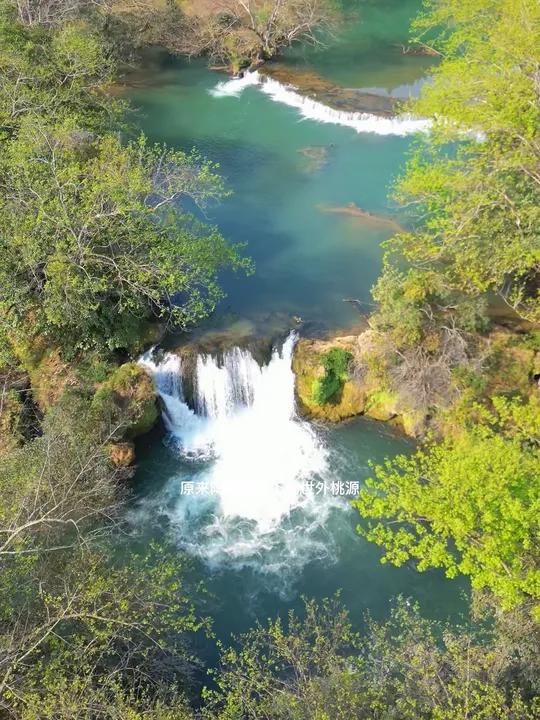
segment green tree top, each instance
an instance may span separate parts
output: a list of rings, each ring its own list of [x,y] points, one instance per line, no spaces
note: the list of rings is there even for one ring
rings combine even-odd
[[[238,267],[244,263],[216,230],[182,210],[181,199],[200,205],[224,196],[223,185],[213,166],[199,156],[148,144],[144,138],[122,145],[114,134],[95,138],[67,123],[53,128],[31,121],[21,126],[18,138],[9,144],[0,162],[0,233],[3,258],[0,303],[10,327],[25,327],[31,317],[35,329],[57,338],[61,345],[127,347],[130,328],[152,314],[183,325],[196,321],[212,310],[221,294],[217,281],[218,269],[230,265]]]
[[[505,607],[540,598],[540,574],[538,550],[538,525],[540,514],[540,403],[535,396],[526,404],[495,397],[493,413],[477,407],[478,420],[458,435],[420,449],[411,458],[403,455],[374,468],[374,474],[354,505],[369,522],[359,525],[359,532],[385,549],[384,560],[400,565],[412,559],[419,569],[442,568],[449,578],[462,574],[469,576],[474,589],[487,588],[499,597]]]
[[[441,63],[433,71],[432,80],[423,87],[420,99],[410,107],[414,112],[431,117],[434,123],[432,133],[416,150],[398,187],[398,199],[410,208],[417,222],[416,230],[396,237],[390,244],[390,249],[401,254],[416,267],[440,274],[442,286],[475,295],[494,290],[524,316],[533,319],[540,316],[537,290],[538,270],[540,266],[540,238],[538,231],[540,216],[540,107],[538,85],[540,69],[540,7],[535,0],[450,0],[435,2],[428,1],[414,28],[418,37],[436,47],[442,55]],[[457,142],[457,147],[450,149],[449,142]]]

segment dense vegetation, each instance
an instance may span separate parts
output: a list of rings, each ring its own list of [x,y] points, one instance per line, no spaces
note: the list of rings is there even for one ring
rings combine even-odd
[[[443,58],[414,109],[433,118],[433,132],[419,143],[398,186],[398,199],[412,210],[416,230],[398,235],[389,241],[385,269],[373,291],[379,307],[371,321],[379,343],[371,361],[383,384],[400,395],[405,405],[431,416],[435,436],[411,458],[399,457],[375,469],[374,476],[356,504],[364,518],[359,531],[385,548],[385,559],[398,565],[412,559],[420,570],[440,566],[450,578],[461,572],[471,578],[473,588],[490,590],[504,607],[527,604],[538,618],[540,593],[538,522],[540,504],[540,402],[534,357],[539,348],[538,331],[487,334],[486,291],[500,296],[518,318],[539,319],[540,237],[538,230],[540,199],[540,106],[538,88],[540,68],[540,7],[528,0],[464,2],[426,2],[425,11],[414,24],[419,39],[436,48]]]
[[[532,359],[540,348],[535,333],[505,339],[485,354],[485,291],[499,294],[523,318],[538,319],[539,9],[534,0],[444,0],[428,4],[416,27],[420,40],[444,55],[416,110],[434,117],[434,132],[420,145],[399,187],[399,198],[417,211],[414,231],[392,239],[386,268],[373,293],[379,307],[371,322],[380,342],[369,366],[393,392],[397,384],[434,416],[432,437],[411,457],[399,457],[378,468],[360,498],[361,532],[385,548],[385,560],[470,576],[475,603],[467,626],[449,629],[422,619],[418,609],[400,600],[388,622],[367,621],[363,635],[356,635],[338,598],[318,607],[307,600],[304,617],[257,627],[222,652],[212,683],[199,699],[201,676],[193,648],[199,635],[212,633],[186,560],[165,541],[141,552],[126,549],[123,523],[131,438],[152,424],[156,411],[148,377],[131,362],[118,367],[118,358],[142,344],[150,318],[183,326],[204,317],[221,297],[216,275],[222,267],[246,267],[237,250],[200,219],[199,209],[226,192],[214,166],[199,156],[153,145],[127,128],[125,104],[103,91],[116,79],[118,59],[143,44],[156,42],[187,52],[204,50],[237,66],[271,55],[293,39],[311,37],[332,8],[317,2],[231,3],[211,23],[215,46],[201,46],[188,10],[174,4],[42,1],[0,5],[0,371],[3,386],[0,413],[0,717],[28,720],[163,720],[267,718],[271,720],[344,720],[355,717],[382,720],[531,720],[538,715],[538,661],[540,406]],[[350,367],[347,353],[329,355],[318,398],[335,392]],[[298,32],[298,13],[310,9],[318,21]]]
[[[3,85],[0,104],[3,131],[0,170],[2,256],[0,314],[2,336],[25,337],[31,331],[45,334],[65,347],[82,348],[94,346],[129,347],[130,333],[151,315],[181,324],[195,321],[211,310],[220,294],[216,281],[217,270],[227,265],[239,266],[240,260],[215,229],[206,226],[184,208],[187,200],[199,207],[223,195],[222,183],[210,164],[196,155],[149,145],[143,136],[122,144],[118,134],[124,105],[103,95],[103,85],[113,79],[114,64],[99,37],[88,28],[72,24],[48,31],[20,26],[5,18],[1,27]]]

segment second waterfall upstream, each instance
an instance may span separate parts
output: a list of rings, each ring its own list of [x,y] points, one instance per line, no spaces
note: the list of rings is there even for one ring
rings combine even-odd
[[[255,87],[268,96],[274,101],[294,108],[303,119],[311,120],[321,123],[340,125],[351,128],[358,133],[370,133],[380,135],[404,136],[420,132],[428,132],[432,123],[426,118],[413,117],[409,114],[393,117],[383,117],[370,113],[338,110],[310,97],[302,95],[294,86],[284,84],[257,71],[245,73],[243,77],[220,81],[215,87],[210,90],[210,94],[217,98],[230,97],[240,97],[244,90],[250,87]]]
[[[257,563],[265,555],[265,570],[302,563],[328,552],[327,539],[321,540],[325,520],[332,507],[347,508],[343,500],[323,494],[305,493],[306,484],[329,481],[329,456],[323,440],[312,426],[297,416],[295,405],[294,378],[291,363],[296,336],[292,332],[279,349],[275,347],[267,364],[259,364],[248,349],[233,347],[220,358],[202,353],[191,365],[189,383],[193,388],[191,408],[184,395],[184,373],[182,357],[167,352],[157,361],[151,351],[139,360],[153,375],[163,406],[164,421],[179,461],[179,473],[158,498],[158,504],[176,528],[183,545],[215,565],[230,561],[246,564]]]

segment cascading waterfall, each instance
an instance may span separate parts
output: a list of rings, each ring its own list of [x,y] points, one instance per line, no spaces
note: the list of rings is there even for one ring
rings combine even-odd
[[[184,547],[218,567],[227,562],[254,566],[265,572],[292,572],[295,565],[303,564],[312,558],[332,555],[331,543],[324,530],[325,520],[332,507],[344,507],[344,503],[327,495],[306,492],[306,483],[323,483],[329,469],[328,453],[319,434],[296,414],[292,357],[296,335],[291,333],[280,350],[274,348],[269,363],[260,366],[249,350],[236,347],[226,352],[220,361],[212,355],[199,355],[192,369],[193,410],[184,398],[182,359],[168,352],[157,362],[151,350],[139,360],[153,375],[163,406],[164,422],[179,456],[179,472],[155,501],[173,524]],[[155,514],[156,508],[147,506],[149,513]]]
[[[372,133],[382,135],[393,135],[404,136],[412,133],[428,131],[431,124],[428,119],[415,117],[406,114],[393,118],[383,117],[368,113],[343,111],[337,110],[309,97],[303,96],[291,85],[286,85],[274,79],[253,71],[246,74],[242,77],[219,82],[210,92],[214,97],[239,97],[246,88],[254,86],[264,93],[271,97],[273,101],[285,104],[298,110],[303,118],[323,123],[336,124],[352,128],[358,133]]]

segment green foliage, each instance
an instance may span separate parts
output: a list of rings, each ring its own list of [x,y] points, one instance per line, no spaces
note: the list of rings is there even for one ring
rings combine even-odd
[[[416,608],[401,600],[393,610],[388,621],[379,624],[369,619],[363,637],[354,633],[346,612],[336,599],[319,605],[306,600],[304,619],[290,613],[287,624],[278,620],[256,628],[239,639],[239,648],[224,648],[216,678],[218,689],[206,692],[207,705],[204,717],[221,720],[237,720],[250,717],[259,720],[348,720],[355,718],[414,720],[503,720],[510,717],[521,720],[532,720],[539,705],[525,696],[529,688],[525,680],[523,695],[516,679],[525,669],[526,658],[516,653],[523,636],[502,641],[497,630],[483,633],[481,626],[453,633],[423,619]],[[504,676],[512,665],[513,677]]]
[[[126,363],[115,369],[106,380],[99,387],[92,398],[90,411],[101,431],[112,439],[134,438],[147,432],[154,426],[159,416],[157,401],[154,385],[152,380],[141,366],[134,363]]]
[[[347,370],[352,357],[351,353],[340,348],[333,348],[323,355],[322,362],[325,373],[323,377],[314,382],[312,393],[313,401],[318,405],[322,405],[330,401],[339,393],[348,377]]]
[[[372,290],[373,299],[378,303],[378,309],[373,319],[376,329],[389,335],[398,347],[409,347],[419,342],[421,336],[424,318],[422,308],[426,298],[425,277],[411,271],[408,275],[387,264]]]
[[[413,104],[412,111],[434,119],[433,131],[417,148],[398,187],[398,200],[413,207],[419,221],[416,231],[397,236],[388,245],[416,267],[440,276],[442,285],[473,296],[492,291],[499,293],[525,317],[537,318],[540,313],[535,281],[540,258],[538,148],[540,121],[537,81],[540,64],[540,8],[536,0],[445,0],[438,2],[427,0],[424,13],[415,24],[417,36],[442,52],[442,62],[434,68],[432,81],[424,87],[419,101]],[[448,142],[458,142],[455,152],[448,153]]]
[[[114,717],[114,708],[125,706],[125,713],[155,707],[158,718],[160,688],[170,685],[171,696],[178,695],[178,708],[186,705],[182,698],[194,661],[186,639],[209,625],[195,613],[194,602],[198,593],[185,580],[189,569],[184,557],[166,542],[137,551],[126,545],[124,533],[117,533],[126,492],[121,473],[110,464],[106,450],[107,438],[102,438],[86,402],[73,393],[48,412],[43,424],[43,434],[1,457],[0,474],[0,705],[8,714],[29,719],[93,718],[97,703]]]
[[[92,717],[92,705],[98,697],[103,704],[128,693],[135,698],[153,693],[165,682],[177,683],[180,669],[185,672],[192,663],[192,656],[185,642],[186,636],[204,629],[207,624],[197,617],[183,578],[185,563],[175,550],[155,545],[142,552],[128,552],[111,561],[111,548],[65,551],[48,567],[44,564],[23,560],[18,556],[4,563],[3,583],[0,589],[0,611],[2,615],[1,643],[3,650],[3,661],[0,676],[0,696],[4,704],[21,718]]]
[[[540,352],[540,330],[535,330],[528,333],[524,336],[523,341],[524,346],[535,351],[536,352]]]
[[[211,313],[222,294],[216,276],[224,267],[247,268],[247,264],[218,232],[196,218],[197,210],[226,195],[215,165],[195,154],[149,144],[143,136],[126,143],[120,140],[124,104],[104,93],[104,86],[115,78],[115,66],[102,39],[80,20],[56,27],[26,26],[16,22],[3,5],[0,11],[0,128],[0,248],[5,259],[0,272],[0,326],[15,344],[30,331],[44,335],[67,351],[137,347],[147,319],[155,316],[184,327]]]
[[[359,526],[359,532],[385,549],[384,560],[399,565],[413,559],[419,570],[441,567],[449,578],[461,574],[469,576],[474,589],[487,588],[497,596],[505,608],[540,598],[540,568],[536,541],[540,511],[540,403],[534,395],[527,403],[501,398],[493,398],[494,412],[489,412],[478,405],[475,410],[477,419],[456,436],[423,447],[412,457],[400,456],[374,468],[374,475],[354,504],[364,518],[373,521]]]
[[[460,390],[471,390],[475,396],[481,395],[487,386],[487,379],[477,372],[463,366],[459,366],[453,369],[453,376]]]
[[[120,114],[125,108],[121,102],[105,96],[103,92],[104,85],[111,83],[114,77],[115,67],[100,38],[82,23],[72,23],[54,30],[46,30],[41,27],[26,27],[17,22],[0,6],[0,71],[2,78],[0,89],[0,141],[13,137],[29,116],[61,123],[69,118],[73,124],[77,124],[81,133],[92,132],[119,122]]]
[[[34,123],[10,143],[0,162],[2,252],[5,258],[1,271],[2,291],[0,302],[6,312],[11,309],[10,322],[24,331],[25,319],[32,315],[34,327],[66,346],[83,348],[101,345],[113,349],[126,343],[126,326],[154,314],[184,326],[206,316],[221,296],[216,273],[226,265],[242,265],[236,253],[214,229],[206,227],[182,210],[177,199],[188,196],[201,203],[223,195],[221,182],[210,165],[197,156],[149,145],[143,138],[124,146],[112,135],[80,143],[74,127],[50,128]]]

